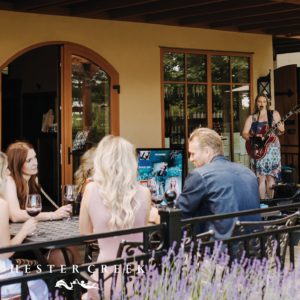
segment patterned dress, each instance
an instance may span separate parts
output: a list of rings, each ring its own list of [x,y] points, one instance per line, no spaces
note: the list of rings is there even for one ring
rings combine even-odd
[[[275,134],[275,140],[269,144],[269,147],[266,154],[263,158],[259,159],[256,159],[256,170],[257,175],[270,175],[276,178],[277,179],[279,179],[279,175],[281,171],[281,164],[280,143],[278,138]],[[256,133],[259,134],[264,126],[267,126],[267,130],[268,128],[268,122],[261,122],[253,121],[251,126],[251,130]],[[255,160],[251,158],[251,164],[253,170],[254,168],[255,171]]]

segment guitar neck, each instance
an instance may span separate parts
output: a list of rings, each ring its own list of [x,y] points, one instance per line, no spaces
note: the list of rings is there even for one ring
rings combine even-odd
[[[285,122],[290,116],[292,116],[295,112],[292,110],[288,112],[281,120],[276,123],[266,132],[265,136],[269,136],[271,133],[275,133],[275,131],[278,127],[281,122]]]

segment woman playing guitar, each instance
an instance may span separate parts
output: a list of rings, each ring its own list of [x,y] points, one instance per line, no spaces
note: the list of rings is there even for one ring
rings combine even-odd
[[[253,151],[251,159],[251,165],[259,179],[259,193],[261,199],[269,198],[273,198],[274,191],[271,188],[274,184],[281,170],[280,142],[277,135],[284,133],[284,122],[280,122],[281,118],[279,113],[276,111],[269,110],[269,100],[266,95],[260,94],[255,99],[255,106],[256,110],[254,114],[250,115],[246,120],[242,133],[242,137],[246,140],[246,144],[250,142]],[[272,133],[268,136],[264,135],[272,125],[278,123],[276,134]],[[264,145],[262,149],[260,145]]]

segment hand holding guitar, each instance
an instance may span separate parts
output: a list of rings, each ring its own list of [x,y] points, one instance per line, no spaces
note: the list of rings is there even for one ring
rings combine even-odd
[[[278,135],[283,134],[285,129],[284,128],[284,121],[281,120],[278,124],[277,129],[277,133]]]

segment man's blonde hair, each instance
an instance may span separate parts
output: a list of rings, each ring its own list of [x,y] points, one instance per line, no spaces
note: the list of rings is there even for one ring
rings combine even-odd
[[[215,155],[223,155],[224,153],[223,148],[223,144],[221,136],[215,131],[211,129],[207,128],[196,128],[191,134],[189,138],[189,141],[197,141],[199,145],[199,147],[208,147],[212,150]]]

